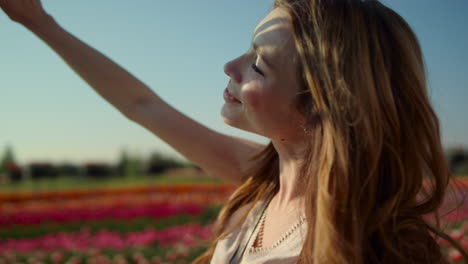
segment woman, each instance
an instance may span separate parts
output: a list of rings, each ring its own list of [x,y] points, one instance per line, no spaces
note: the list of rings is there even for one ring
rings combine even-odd
[[[467,252],[440,230],[438,223],[427,222],[421,216],[435,213],[443,198],[451,176],[441,146],[438,120],[427,97],[421,49],[413,32],[400,16],[377,1],[345,0],[276,0],[274,8],[255,29],[251,48],[238,58],[226,64],[225,72],[232,79],[224,92],[226,102],[221,112],[226,124],[270,138],[268,146],[214,132],[183,115],[164,102],[150,89],[114,63],[64,30],[43,9],[39,0],[0,0],[0,6],[11,19],[24,25],[54,49],[93,88],[127,117],[147,128],[206,171],[239,186],[219,215],[214,238],[209,249],[194,263],[447,263],[434,239],[440,236],[454,244],[468,260]]]

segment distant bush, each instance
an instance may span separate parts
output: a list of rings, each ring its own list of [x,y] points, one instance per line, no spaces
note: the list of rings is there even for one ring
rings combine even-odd
[[[456,175],[464,176],[468,176],[468,160],[465,161],[460,163],[453,169],[453,173]]]
[[[57,170],[59,175],[62,176],[79,176],[81,173],[81,168],[80,166],[69,163],[65,163],[57,166]]]
[[[31,178],[34,179],[38,179],[56,177],[58,176],[58,171],[56,167],[50,163],[32,163],[28,165],[29,169],[29,173]]]
[[[170,158],[158,153],[153,153],[150,157],[147,162],[146,173],[149,174],[158,174],[162,173],[171,168],[182,168],[186,166],[184,163],[171,158]]]
[[[103,163],[87,163],[83,165],[83,171],[85,175],[91,178],[106,178],[112,176],[114,173],[114,171],[110,165]]]
[[[23,172],[16,162],[14,156],[11,146],[7,146],[3,155],[0,159],[0,174],[6,175],[10,181],[15,182],[19,181],[21,180],[23,176]]]
[[[11,182],[16,182],[20,181],[23,177],[23,170],[14,162],[6,162],[3,167],[4,173],[6,173],[8,177]]]
[[[447,160],[448,160],[451,171],[456,175],[468,175],[468,151],[462,148],[455,148],[447,151],[446,156],[447,154]]]
[[[126,151],[123,151],[120,159],[116,166],[116,171],[117,175],[127,177],[136,177],[141,175],[142,174],[141,163],[140,159],[138,157],[134,157],[127,154]]]

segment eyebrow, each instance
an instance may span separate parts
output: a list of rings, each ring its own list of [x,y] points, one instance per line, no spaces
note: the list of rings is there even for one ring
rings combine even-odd
[[[265,58],[267,57],[262,55],[258,52],[259,50],[259,45],[255,42],[254,41],[252,45],[254,50],[254,51],[261,56],[262,59],[265,63],[270,69],[275,69],[274,64],[272,64],[269,60],[269,59]]]

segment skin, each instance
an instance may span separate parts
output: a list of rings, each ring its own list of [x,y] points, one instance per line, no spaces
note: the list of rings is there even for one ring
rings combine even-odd
[[[304,143],[303,117],[297,111],[294,106],[294,99],[300,90],[297,78],[297,72],[294,60],[296,54],[294,46],[291,20],[289,14],[281,8],[275,8],[259,23],[255,30],[252,42],[258,46],[257,51],[252,47],[243,55],[225,64],[225,72],[231,79],[228,85],[228,91],[242,103],[234,103],[226,102],[222,109],[221,114],[225,123],[234,127],[270,138],[279,155],[280,175],[280,190],[270,203],[268,211],[289,211],[290,206],[295,206],[303,191],[294,186],[297,178],[301,157],[301,150]]]

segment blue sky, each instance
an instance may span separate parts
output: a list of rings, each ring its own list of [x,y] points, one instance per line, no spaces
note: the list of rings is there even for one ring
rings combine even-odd
[[[272,4],[272,0],[237,0],[173,1],[143,0],[135,1],[109,0],[94,1],[90,0],[71,1],[43,0],[44,6],[63,27],[102,52],[121,65],[149,86],[160,96],[175,107],[195,120],[215,130],[261,142],[267,142],[267,139],[230,127],[221,120],[220,111],[224,101],[221,95],[229,79],[223,72],[224,63],[240,55],[249,48],[253,28],[268,12]],[[117,159],[124,148],[131,154],[144,157],[153,151],[157,151],[181,158],[172,148],[138,125],[128,120],[99,96],[67,67],[62,60],[35,36],[19,25],[10,21],[4,14],[0,14],[0,31],[2,36],[0,44],[0,91],[0,118],[1,122],[0,151],[8,145],[12,146],[17,159],[21,164],[33,161],[72,162],[83,162],[93,160],[112,162]],[[422,47],[428,72],[429,94],[442,125],[442,142],[447,147],[458,145],[468,146],[468,122],[466,105],[468,100],[468,40],[466,17],[468,10],[468,0],[439,1],[435,0],[389,0],[383,1],[405,18],[416,33]]]

